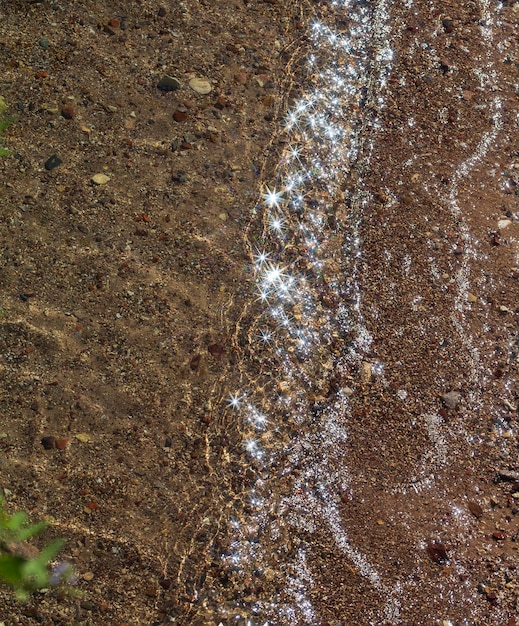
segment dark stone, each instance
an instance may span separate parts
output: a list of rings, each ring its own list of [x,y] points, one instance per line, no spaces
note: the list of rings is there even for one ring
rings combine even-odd
[[[157,84],[157,88],[162,91],[167,92],[175,91],[180,88],[180,81],[177,79],[168,75],[164,75]]]
[[[45,163],[44,166],[46,170],[50,171],[54,169],[62,164],[62,160],[55,154],[51,156],[50,156]]]
[[[43,447],[45,450],[49,450],[55,448],[56,442],[55,437],[51,436],[46,436],[41,438],[41,443]]]

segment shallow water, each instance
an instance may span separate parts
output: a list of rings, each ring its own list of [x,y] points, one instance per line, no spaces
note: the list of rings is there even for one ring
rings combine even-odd
[[[515,409],[515,367],[496,377],[492,372],[490,330],[510,345],[515,332],[506,305],[492,301],[493,284],[509,279],[500,292],[506,301],[518,294],[509,288],[516,239],[502,259],[492,258],[488,237],[489,222],[504,211],[490,167],[510,166],[507,150],[513,118],[505,113],[498,69],[506,42],[500,29],[510,7],[485,3],[459,9],[453,21],[436,5],[410,1],[396,7],[383,2],[323,2],[310,32],[305,93],[286,115],[287,146],[275,180],[263,190],[250,236],[260,313],[248,333],[249,351],[243,362],[244,385],[230,396],[229,407],[243,422],[244,446],[257,477],[251,489],[246,513],[231,520],[234,538],[226,558],[229,567],[245,580],[247,592],[220,616],[230,623],[271,624],[503,624],[513,614],[516,597],[503,586],[515,547],[493,537],[489,528],[505,525],[507,537],[516,532],[517,519],[492,501],[491,479],[495,463],[514,463],[515,425],[508,417],[489,427],[488,415],[503,414],[503,402]],[[517,210],[517,196],[507,198],[509,211]],[[457,392],[452,407],[442,395]],[[480,501],[484,515],[473,505]]]

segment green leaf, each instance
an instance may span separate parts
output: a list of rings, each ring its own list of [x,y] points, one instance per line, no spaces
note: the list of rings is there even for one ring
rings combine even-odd
[[[39,555],[35,560],[46,565],[53,559],[62,548],[65,544],[65,541],[61,539],[55,539],[42,549]]]
[[[7,520],[4,525],[6,529],[10,530],[14,533],[24,525],[27,521],[27,516],[23,511],[18,511],[11,516],[7,518]]]
[[[8,149],[0,147],[0,157],[8,156],[10,153],[10,151]]]
[[[17,531],[16,538],[17,541],[22,542],[42,532],[47,528],[48,524],[44,521],[31,525],[26,528],[21,529]]]
[[[0,133],[4,131],[15,121],[15,117],[8,117],[1,120],[0,121]]]
[[[26,561],[20,557],[7,554],[0,555],[0,579],[9,584],[15,586],[21,586],[23,583],[23,567]]]
[[[41,563],[38,558],[36,559],[32,559],[22,564],[22,576],[24,587],[37,588],[45,587],[48,584],[49,574],[46,568],[46,563]]]

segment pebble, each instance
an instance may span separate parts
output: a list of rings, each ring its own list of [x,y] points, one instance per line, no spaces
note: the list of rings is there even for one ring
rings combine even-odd
[[[361,374],[361,378],[364,383],[369,383],[371,380],[372,374],[372,370],[371,363],[366,361],[365,360],[362,364]]]
[[[45,163],[44,166],[46,170],[50,171],[54,169],[62,164],[62,160],[55,154],[51,156],[50,156]]]
[[[442,24],[446,33],[451,33],[453,30],[453,20],[449,18],[446,18],[442,20]]]
[[[55,444],[57,449],[60,450],[64,450],[69,444],[71,440],[70,438],[60,438],[55,440]]]
[[[48,450],[52,449],[56,447],[56,441],[55,437],[51,436],[45,436],[41,438],[41,443],[44,449]]]
[[[187,115],[185,112],[176,110],[172,117],[178,122],[183,122],[187,119]]]
[[[498,221],[498,228],[501,230],[505,229],[509,226],[511,225],[512,221],[508,219],[502,219]]]
[[[90,571],[83,573],[81,577],[81,578],[86,581],[90,581],[93,580],[94,576],[94,573]]]
[[[211,92],[212,88],[210,84],[207,80],[200,78],[194,78],[189,81],[189,87],[199,94],[201,95],[205,95]]]
[[[175,91],[180,88],[180,81],[173,77],[168,75],[164,75],[157,84],[157,88],[162,91],[167,92]]]
[[[439,564],[445,564],[449,559],[446,547],[442,543],[437,541],[433,541],[428,544],[427,548],[427,552],[430,558],[435,562]]]
[[[46,50],[49,46],[49,40],[45,38],[43,38],[38,41],[38,45],[42,48]]]
[[[73,119],[75,115],[75,108],[70,104],[66,104],[68,105],[63,106],[61,110],[61,113],[62,117],[68,120]]]
[[[94,184],[99,185],[103,185],[109,182],[110,181],[110,177],[102,173],[100,173],[94,175],[91,180]]]
[[[471,513],[477,518],[478,518],[482,517],[483,513],[483,509],[482,508],[478,503],[473,501],[469,501],[468,503],[468,507]]]
[[[244,72],[238,72],[240,73],[236,73],[234,77],[235,81],[240,84],[246,84],[248,79],[248,75]]]
[[[519,482],[519,473],[517,472],[506,470],[499,470],[498,474],[499,480],[510,482]]]
[[[218,109],[221,110],[229,105],[229,103],[227,99],[222,95],[220,95],[217,100],[214,106]]]
[[[461,396],[460,392],[452,391],[441,395],[441,399],[445,406],[450,409],[454,409],[460,401]]]
[[[75,435],[75,438],[79,441],[83,443],[88,443],[90,440],[91,442],[91,437],[89,434],[85,433],[79,433]]]
[[[472,303],[476,303],[478,299],[477,298],[475,295],[469,292],[467,296],[468,301]]]

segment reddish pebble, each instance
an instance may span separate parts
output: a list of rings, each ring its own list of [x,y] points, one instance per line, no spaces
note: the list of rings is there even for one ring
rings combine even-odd
[[[36,71],[35,77],[38,78],[44,78],[48,77],[48,73],[45,71],[41,70],[37,72]]]
[[[174,115],[173,113],[173,118],[178,122],[183,122],[187,119],[187,115],[185,112],[179,111],[175,111]]]
[[[118,28],[120,27],[120,23],[119,19],[115,18],[111,18],[108,22],[108,26],[112,27],[113,28]]]
[[[93,511],[99,509],[99,506],[96,502],[92,501],[91,501],[86,504],[86,506],[87,508]]]
[[[70,438],[61,438],[55,440],[56,448],[60,450],[64,450],[69,444],[71,440]]]
[[[445,564],[448,560],[448,556],[446,547],[440,542],[435,541],[431,542],[427,545],[427,552],[430,558],[435,562],[439,564]]]
[[[247,74],[243,72],[238,72],[240,73],[235,74],[234,78],[236,82],[242,84],[246,84],[248,79],[248,75]]]
[[[477,518],[478,518],[482,517],[483,513],[483,509],[482,508],[478,503],[472,501],[468,503],[468,507],[471,513]]]
[[[69,104],[62,107],[61,114],[64,118],[68,120],[72,119],[75,115],[75,110],[73,106]]]
[[[500,541],[501,541],[505,540],[507,536],[505,532],[501,531],[494,531],[492,534],[492,536],[495,540]]]
[[[202,355],[198,354],[191,359],[190,363],[190,367],[193,371],[197,369],[198,369],[199,366],[201,361],[201,356]]]
[[[228,106],[228,102],[226,98],[224,96],[220,95],[217,100],[215,104],[215,108],[222,110],[224,108]]]
[[[222,345],[218,343],[213,343],[208,346],[208,350],[211,355],[217,360],[221,360],[222,357],[225,351]]]

